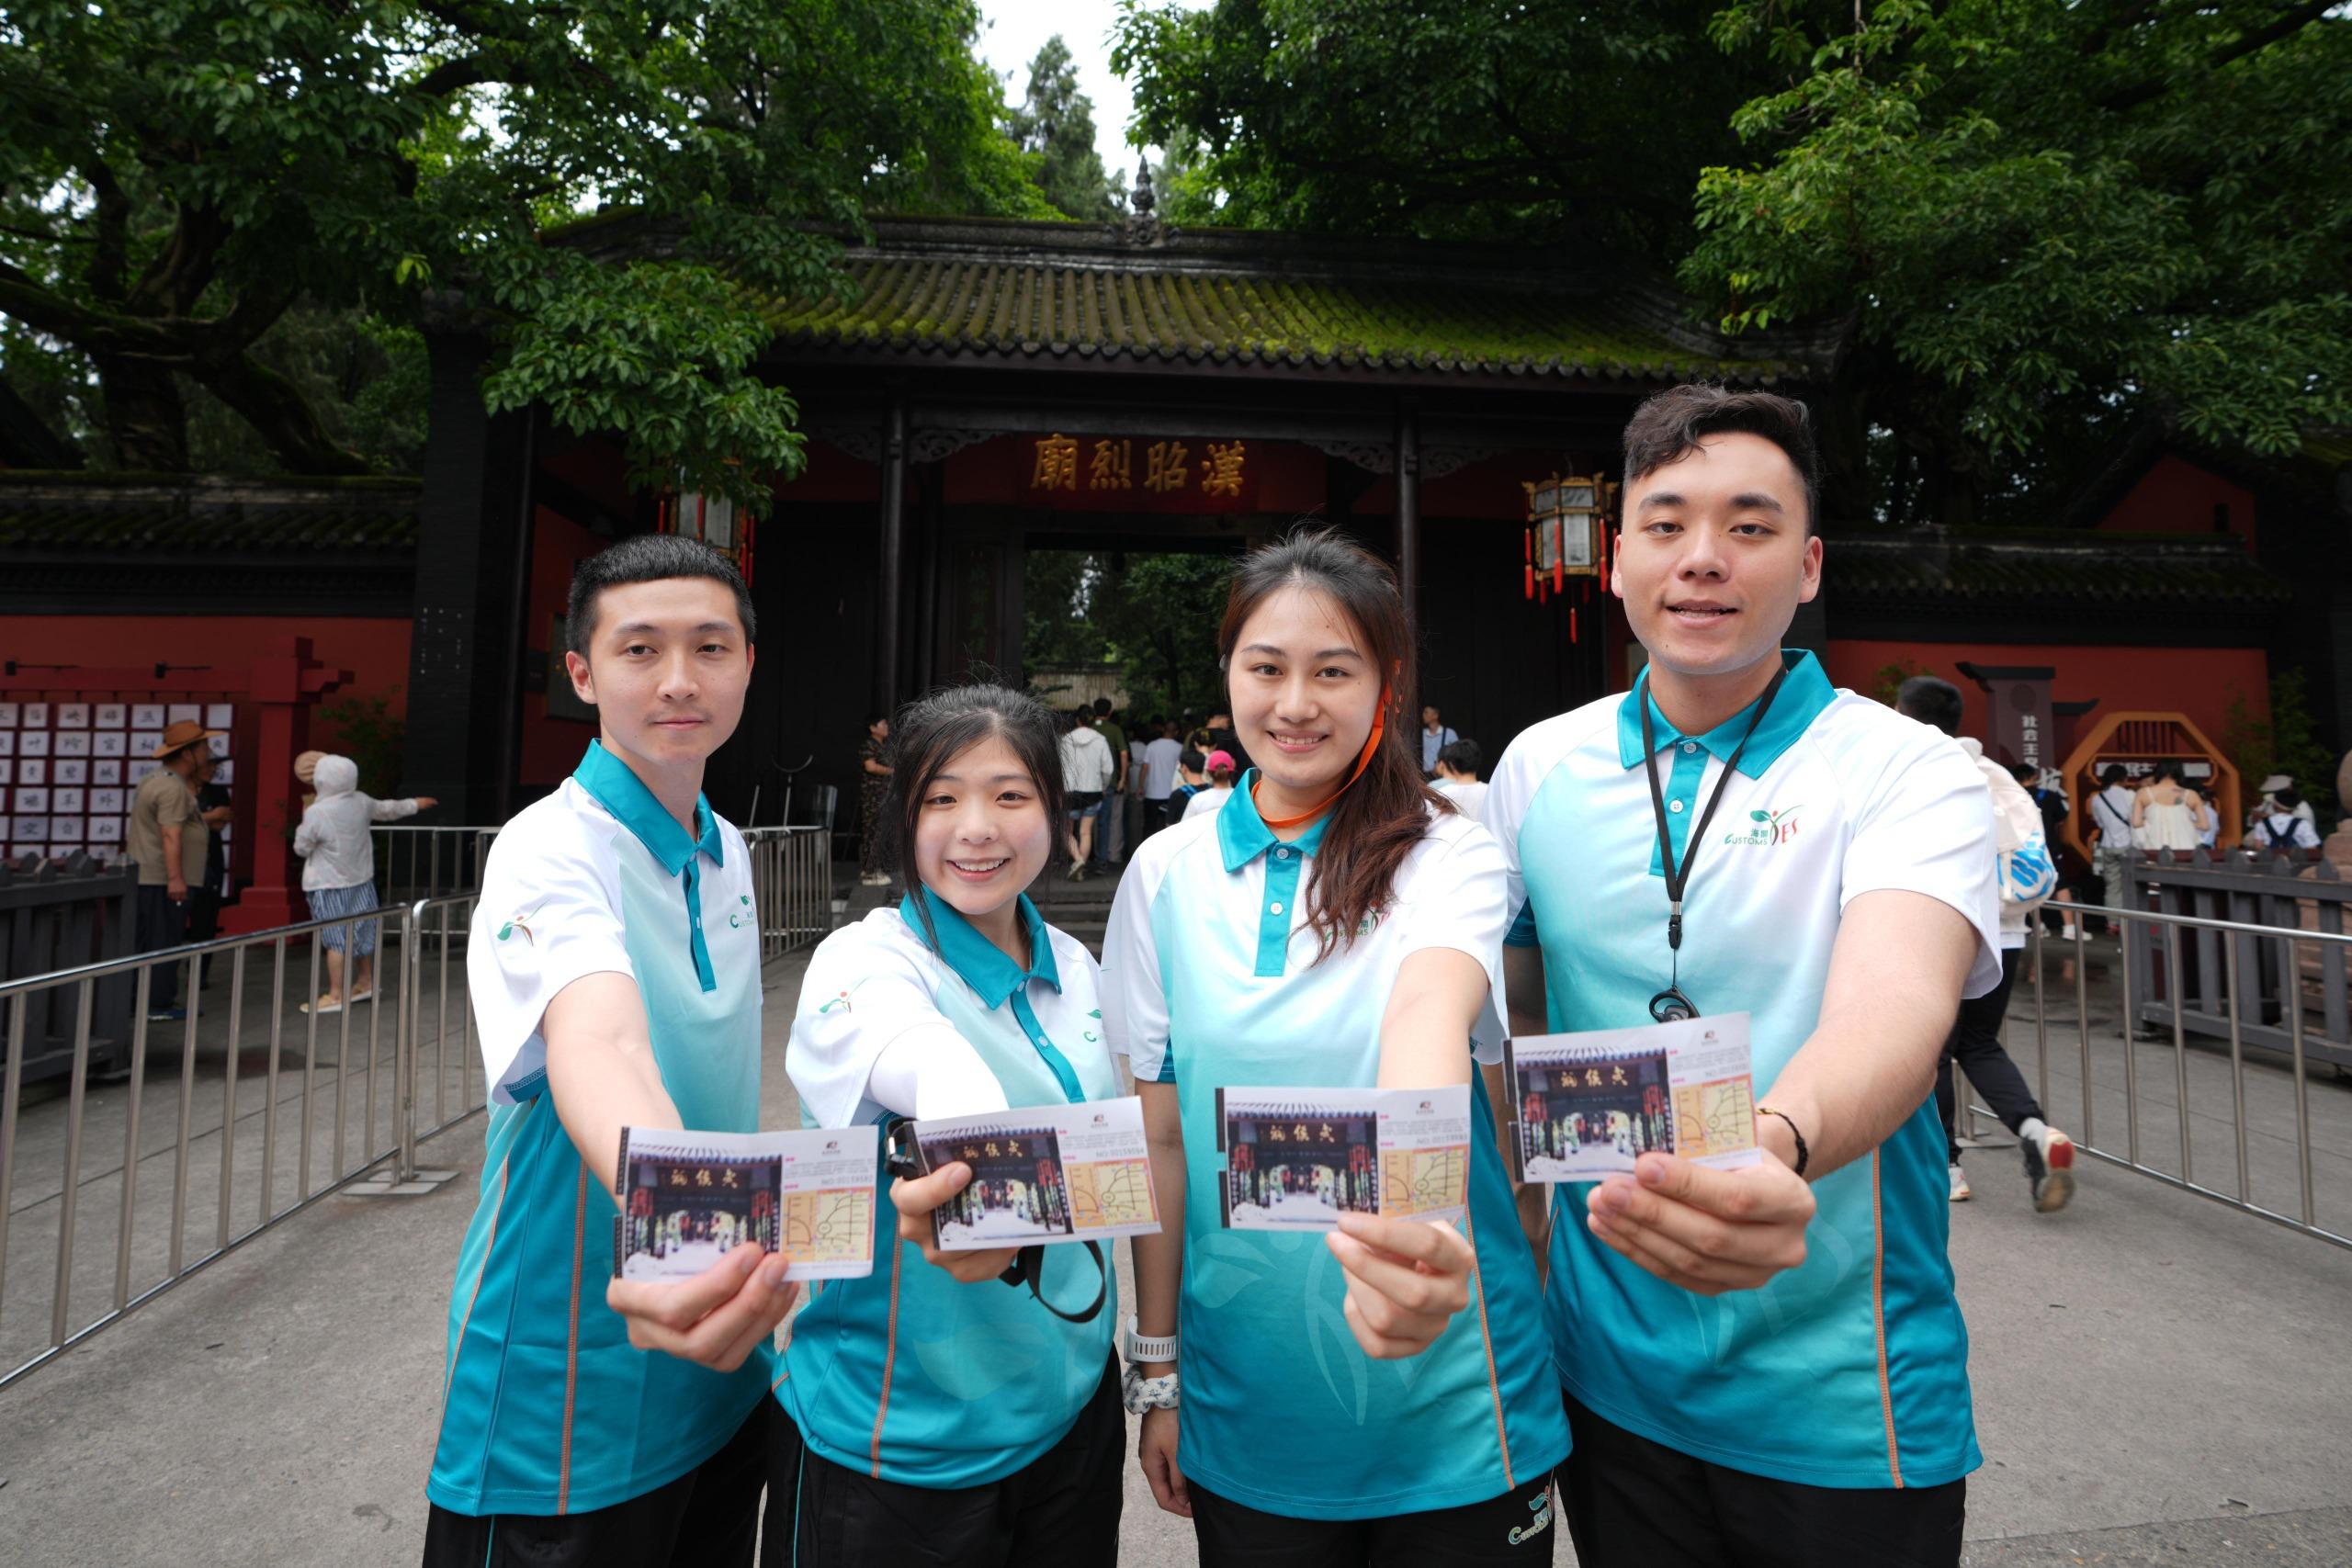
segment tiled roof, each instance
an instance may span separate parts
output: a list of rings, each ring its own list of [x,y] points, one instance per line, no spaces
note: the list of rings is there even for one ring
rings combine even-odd
[[[1609,381],[1717,378],[1758,383],[1802,372],[1826,357],[1819,345],[1791,338],[1726,340],[1686,321],[1677,301],[1639,291],[1605,289],[1528,254],[1479,247],[1391,243],[1359,244],[1220,231],[1170,231],[1155,243],[1136,244],[1112,225],[914,221],[881,224],[874,244],[847,254],[845,291],[783,303],[769,313],[781,345],[989,361],[1306,367],[1349,377],[1438,373]]]
[[[85,553],[132,558],[181,557],[239,553],[288,554],[393,553],[413,550],[417,538],[419,487],[414,480],[359,481],[322,486],[308,482],[141,481],[135,477],[81,477],[0,475],[0,552]]]
[[[1973,604],[2009,611],[2147,604],[2183,610],[2243,610],[2293,602],[2293,584],[2263,570],[2234,537],[2064,530],[1982,530],[1934,526],[1878,534],[1845,534],[1827,539],[1824,568],[1825,594],[1833,603],[1841,598],[1863,599],[1881,605]]]

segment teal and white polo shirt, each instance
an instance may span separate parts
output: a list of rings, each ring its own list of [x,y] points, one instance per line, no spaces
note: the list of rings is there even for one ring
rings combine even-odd
[[[572,778],[508,822],[489,854],[468,952],[468,983],[492,1096],[480,1202],[465,1238],[451,1299],[443,1422],[426,1491],[433,1502],[462,1515],[577,1513],[624,1502],[674,1480],[717,1452],[756,1406],[773,1370],[764,1348],[731,1375],[628,1345],[624,1320],[605,1304],[615,1199],[581,1161],[547,1090],[542,1019],[548,1004],[574,979],[605,971],[636,981],[663,1085],[688,1129],[756,1131],[760,1091],[760,949],[748,852],[741,834],[697,799],[697,835],[690,836],[627,766],[594,742]]]
[[[1546,1472],[1567,1452],[1568,1436],[1537,1319],[1539,1291],[1479,1077],[1474,1071],[1470,1213],[1463,1227],[1476,1254],[1471,1303],[1421,1356],[1389,1361],[1365,1358],[1343,1319],[1344,1277],[1319,1235],[1228,1232],[1218,1224],[1216,1089],[1238,1085],[1375,1087],[1382,1020],[1405,958],[1430,947],[1465,952],[1487,971],[1491,1000],[1476,1038],[1480,1060],[1498,1060],[1500,942],[1507,923],[1506,871],[1498,844],[1476,822],[1435,811],[1395,876],[1390,902],[1323,961],[1304,906],[1324,824],[1283,843],[1262,823],[1250,794],[1253,770],[1214,817],[1192,818],[1145,840],[1119,884],[1105,946],[1105,1021],[1137,1078],[1176,1085],[1187,1157],[1186,1232],[1180,1315],[1180,1467],[1213,1493],[1265,1512],[1310,1519],[1369,1518],[1480,1503]]]
[[[1105,1374],[1116,1321],[1115,1281],[1101,1313],[1082,1325],[1052,1315],[1027,1292],[994,1280],[960,1283],[898,1237],[885,1174],[872,1276],[818,1283],[792,1325],[775,1394],[814,1452],[835,1463],[893,1483],[957,1489],[996,1482],[1029,1465],[1068,1433]],[[1012,1108],[1114,1098],[1121,1086],[1103,1037],[1095,961],[1078,941],[1046,925],[1025,895],[1019,900],[1033,961],[1025,971],[926,888],[828,937],[810,959],[786,1060],[808,1126],[848,1127],[912,1112],[871,1098],[873,1066],[888,1048],[910,1038],[942,1055],[976,1051]],[[1059,1308],[1077,1312],[1092,1299],[1102,1280],[1085,1247],[1069,1244],[1045,1247],[1040,1289]],[[927,898],[940,946],[926,942],[912,900]]]
[[[1759,1289],[1703,1299],[1656,1279],[1600,1244],[1582,1224],[1584,1184],[1557,1192],[1544,1314],[1565,1385],[1600,1417],[1682,1451],[1741,1471],[1814,1485],[1855,1488],[1939,1484],[1978,1467],[1966,1369],[1967,1339],[1946,1254],[1948,1199],[1942,1133],[1930,1100],[1876,1152],[1817,1180],[1806,1262]],[[1977,770],[1950,738],[1829,683],[1811,653],[1784,654],[1788,674],[1725,791],[1687,886],[1679,984],[1702,1013],[1750,1012],[1755,1078],[1762,1094],[1814,1031],[1844,906],[1864,892],[1899,888],[1936,897],[1966,916],[1980,940],[1966,994],[1982,995],[1999,978],[1991,808]],[[1649,998],[1668,982],[1668,908],[1636,702],[1649,702],[1645,675],[1631,696],[1611,696],[1529,728],[1496,766],[1484,818],[1510,862],[1515,944],[1541,943],[1553,1031],[1647,1025]],[[1677,856],[1750,720],[1749,709],[1702,736],[1679,734],[1650,705]]]

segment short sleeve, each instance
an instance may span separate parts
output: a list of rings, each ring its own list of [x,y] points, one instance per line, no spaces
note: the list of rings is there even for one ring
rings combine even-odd
[[[587,975],[610,972],[636,978],[625,944],[617,868],[606,845],[588,826],[566,816],[551,821],[519,819],[499,834],[488,857],[467,961],[469,992],[493,1104],[534,1098],[545,1085],[546,1043],[540,1029],[548,1007],[570,985]]]
[[[1502,939],[1507,945],[1523,947],[1538,946],[1537,926],[1529,900],[1519,849],[1520,829],[1527,811],[1536,771],[1532,762],[1531,749],[1522,736],[1508,747],[1493,771],[1480,818],[1500,852],[1505,874],[1504,903],[1511,918]]]
[[[1501,953],[1504,937],[1511,922],[1507,904],[1509,879],[1504,852],[1494,837],[1480,826],[1459,819],[1450,840],[1427,844],[1399,900],[1398,963],[1414,953],[1432,949],[1458,950],[1476,961],[1487,976],[1488,993],[1472,1030],[1477,1060],[1489,1065],[1499,1063],[1506,1031]]]
[[[808,1115],[820,1126],[837,1129],[874,1121],[888,1111],[908,1115],[956,1113],[972,1106],[939,1110],[911,1103],[908,1093],[876,1094],[877,1066],[902,1043],[918,1047],[907,1079],[917,1086],[927,1077],[960,1085],[972,1081],[974,1072],[994,1083],[978,1054],[939,1009],[922,959],[901,945],[879,939],[862,922],[831,934],[817,949],[804,976],[786,1059],[786,1071]]]
[[[1977,952],[1962,995],[1970,998],[1989,993],[2001,977],[1996,847],[1992,796],[1974,763],[1956,745],[1939,738],[1930,743],[1902,746],[1855,807],[1855,826],[1841,865],[1840,910],[1863,893],[1891,889],[1924,894],[1946,904],[1965,917],[1977,932]]]
[[[1127,1056],[1131,1074],[1137,1082],[1173,1082],[1174,1064],[1170,1033],[1170,1014],[1152,911],[1167,870],[1132,863],[1114,895],[1104,942],[1101,991],[1106,1041],[1114,1054]]]
[[[184,787],[158,790],[158,827],[176,827],[184,829],[199,819],[201,813],[193,792]]]

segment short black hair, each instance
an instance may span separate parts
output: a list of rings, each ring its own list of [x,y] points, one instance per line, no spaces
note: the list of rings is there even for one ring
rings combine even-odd
[[[1184,770],[1195,773],[1204,773],[1206,765],[1206,754],[1198,749],[1188,749],[1181,753],[1180,763]]]
[[[608,588],[672,579],[700,578],[719,582],[731,592],[747,644],[756,640],[755,613],[748,587],[728,557],[702,543],[675,535],[652,534],[630,536],[580,562],[573,571],[567,609],[567,642],[570,651],[587,657],[594,632],[598,595]]]
[[[2104,786],[2111,786],[2127,782],[2129,775],[2128,770],[2120,763],[2109,763],[2098,773],[2098,782]]]
[[[1099,696],[1092,702],[1092,709],[1098,715],[1109,715],[1113,710],[1114,705],[1108,696]]]
[[[2032,764],[2021,761],[2011,765],[2009,770],[2011,776],[2021,784],[2031,784],[2040,777],[2040,771]]]
[[[2272,800],[2279,810],[2291,814],[2303,803],[2300,792],[2291,787],[2283,787],[2272,793]]]
[[[1435,759],[1438,764],[1478,777],[1484,771],[1483,749],[1473,739],[1459,739],[1442,747]]]
[[[1727,433],[1754,434],[1781,448],[1803,485],[1806,511],[1805,530],[1808,536],[1818,531],[1819,456],[1807,407],[1797,400],[1762,390],[1737,392],[1709,383],[1688,383],[1651,396],[1637,408],[1623,433],[1623,477],[1629,485],[1696,449],[1703,436]]]
[[[1035,784],[1053,840],[1058,842],[1066,807],[1057,735],[1058,716],[1025,694],[983,682],[937,691],[904,707],[894,721],[892,770],[876,830],[888,834],[911,889],[920,884],[915,841],[923,798],[933,780],[965,750],[989,738],[1004,740]],[[913,900],[927,944],[936,953],[940,945],[927,898]],[[1081,708],[1067,716],[1074,728],[1085,711]]]
[[[1919,675],[1905,680],[1898,689],[1896,705],[1898,712],[1953,736],[1958,736],[1964,715],[1963,698],[1955,684],[1931,675]]]

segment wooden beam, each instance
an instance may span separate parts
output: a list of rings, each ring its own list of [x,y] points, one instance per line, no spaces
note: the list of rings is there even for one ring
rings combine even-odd
[[[883,421],[880,512],[880,565],[877,590],[876,681],[876,709],[894,713],[901,696],[899,651],[905,542],[905,493],[907,472],[907,421],[904,402],[893,394],[886,409]]]

